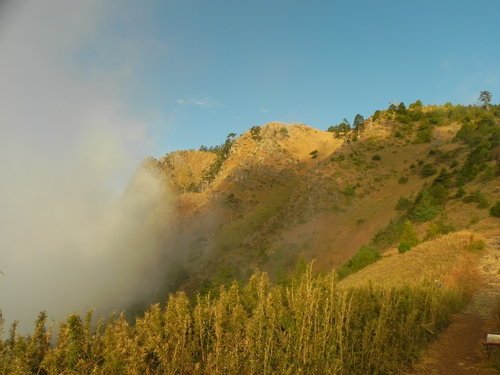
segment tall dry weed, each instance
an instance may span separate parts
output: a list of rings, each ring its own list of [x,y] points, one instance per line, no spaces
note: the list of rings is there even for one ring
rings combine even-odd
[[[381,287],[370,285],[353,288],[338,288],[335,272],[314,277],[310,266],[300,279],[288,286],[273,285],[265,273],[256,272],[245,286],[240,288],[235,282],[229,287],[221,287],[217,297],[198,296],[193,303],[182,293],[170,296],[165,307],[153,305],[132,325],[121,315],[112,317],[92,331],[89,314],[84,320],[77,315],[70,315],[61,325],[57,343],[51,347],[38,346],[39,350],[30,349],[30,338],[23,338],[14,333],[13,338],[1,342],[0,362],[4,373],[36,373],[30,365],[29,353],[37,353],[38,372],[48,374],[242,374],[385,374],[398,373],[404,365],[415,359],[424,345],[447,324],[449,317],[460,305],[460,297],[458,293],[430,282],[411,286]]]

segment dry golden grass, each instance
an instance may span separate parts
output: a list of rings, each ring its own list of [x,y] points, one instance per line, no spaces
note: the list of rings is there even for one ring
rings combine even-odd
[[[455,262],[452,266],[442,277],[443,285],[448,288],[452,288],[459,289],[466,300],[469,301],[472,297],[474,293],[481,285],[481,276],[478,267],[478,258],[477,254],[467,253],[462,253],[457,257]]]
[[[184,151],[179,151],[168,154],[159,160],[159,167],[162,171],[162,172],[167,174],[169,184],[175,188],[180,193],[186,192],[191,184],[198,185],[202,182],[204,171],[212,164],[216,157],[215,153],[191,150]]]
[[[443,142],[448,142],[452,140],[456,135],[461,126],[459,123],[451,123],[451,124],[444,126],[440,126],[433,129],[433,137],[437,140]]]
[[[477,254],[471,254],[468,247],[472,241],[476,240],[476,236],[471,231],[462,231],[446,235],[419,245],[405,253],[384,257],[379,261],[348,277],[339,284],[350,287],[364,285],[371,282],[376,285],[391,286],[407,283],[417,283],[424,280],[437,281],[449,287],[456,287],[469,291],[471,286],[466,286],[471,281],[477,287]]]
[[[71,315],[62,323],[56,345],[48,347],[48,336],[42,331],[30,337],[22,337],[13,332],[8,340],[0,342],[0,373],[11,374],[40,373],[51,374],[293,374],[398,374],[402,367],[415,359],[424,345],[447,324],[450,316],[461,305],[457,294],[429,283],[393,288],[366,287],[347,289],[338,288],[335,273],[313,277],[310,267],[303,276],[287,287],[272,285],[265,273],[255,273],[243,289],[235,283],[229,288],[221,288],[218,297],[198,297],[193,305],[182,292],[170,297],[164,309],[155,304],[131,326],[122,316],[113,318],[96,330],[92,330],[88,319],[83,320],[77,315]],[[41,319],[36,326],[43,327],[46,319]]]
[[[318,149],[318,157],[315,161],[322,160],[341,147],[344,141],[333,137],[332,133],[312,128],[305,125],[289,124],[273,122],[261,127],[260,140],[254,139],[249,131],[240,136],[236,141],[229,156],[214,183],[212,187],[217,188],[229,175],[236,173],[242,168],[249,167],[257,164],[261,167],[271,166],[276,169],[293,166],[298,162],[311,162],[310,152]],[[282,133],[282,129],[286,129],[286,133]]]
[[[382,140],[387,139],[391,137],[391,126],[385,121],[379,121],[375,122],[367,122],[365,131],[362,136],[362,139]]]

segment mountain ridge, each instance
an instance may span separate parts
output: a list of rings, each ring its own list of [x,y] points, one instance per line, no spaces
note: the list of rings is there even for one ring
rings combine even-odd
[[[185,276],[178,286],[192,291],[236,278],[245,278],[256,268],[265,270],[276,280],[285,279],[300,262],[315,259],[318,271],[341,267],[362,246],[370,243],[403,213],[399,200],[405,199],[415,206],[420,198],[421,211],[426,209],[419,196],[425,189],[438,190],[435,180],[444,170],[458,180],[474,148],[458,136],[466,124],[483,121],[493,121],[491,137],[496,137],[499,120],[497,105],[487,109],[470,106],[422,106],[416,102],[407,109],[404,105],[375,112],[360,129],[324,131],[301,124],[287,124],[276,122],[253,127],[238,137],[230,133],[225,143],[210,149],[202,145],[201,150],[176,151],[150,163],[166,177],[175,196],[175,210],[179,224],[171,240],[179,253],[177,261]],[[408,216],[422,242],[438,219],[453,222],[454,229],[466,228],[472,219],[477,220],[489,216],[485,206],[478,209],[456,197],[466,186],[472,195],[476,189],[491,203],[499,199],[499,193],[493,182],[499,180],[495,170],[498,145],[492,145],[480,175],[489,174],[487,184],[470,181],[460,185],[446,187],[443,204],[430,220],[415,219],[418,207]],[[398,244],[377,244],[379,251]],[[464,210],[473,215],[464,215]]]

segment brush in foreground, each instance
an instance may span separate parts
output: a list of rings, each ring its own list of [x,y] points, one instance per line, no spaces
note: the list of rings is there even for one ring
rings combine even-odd
[[[446,325],[451,314],[459,308],[461,301],[458,293],[428,283],[390,288],[367,286],[348,289],[338,288],[335,273],[314,277],[310,268],[300,279],[286,287],[272,285],[265,273],[256,272],[243,289],[234,284],[229,288],[221,288],[217,297],[199,296],[192,304],[183,292],[170,297],[164,309],[155,304],[131,326],[122,315],[112,317],[106,323],[100,322],[95,329],[91,328],[91,313],[84,319],[77,315],[71,315],[61,324],[56,345],[50,346],[49,334],[45,328],[46,315],[41,313],[33,335],[21,338],[12,328],[9,339],[0,343],[0,372],[12,374],[30,373],[47,374],[75,373],[122,374],[378,374],[397,373],[416,358],[424,345]]]

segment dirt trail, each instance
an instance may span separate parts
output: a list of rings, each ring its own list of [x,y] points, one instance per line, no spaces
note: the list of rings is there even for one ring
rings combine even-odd
[[[500,237],[494,237],[487,240],[488,252],[480,260],[480,270],[484,284],[474,297],[470,305],[465,312],[455,317],[448,328],[429,347],[420,362],[407,375],[483,375],[500,374],[500,371],[495,371],[491,366],[487,367],[487,360],[486,353],[483,343],[487,333],[500,333],[494,332],[494,309],[495,301],[500,298]]]

